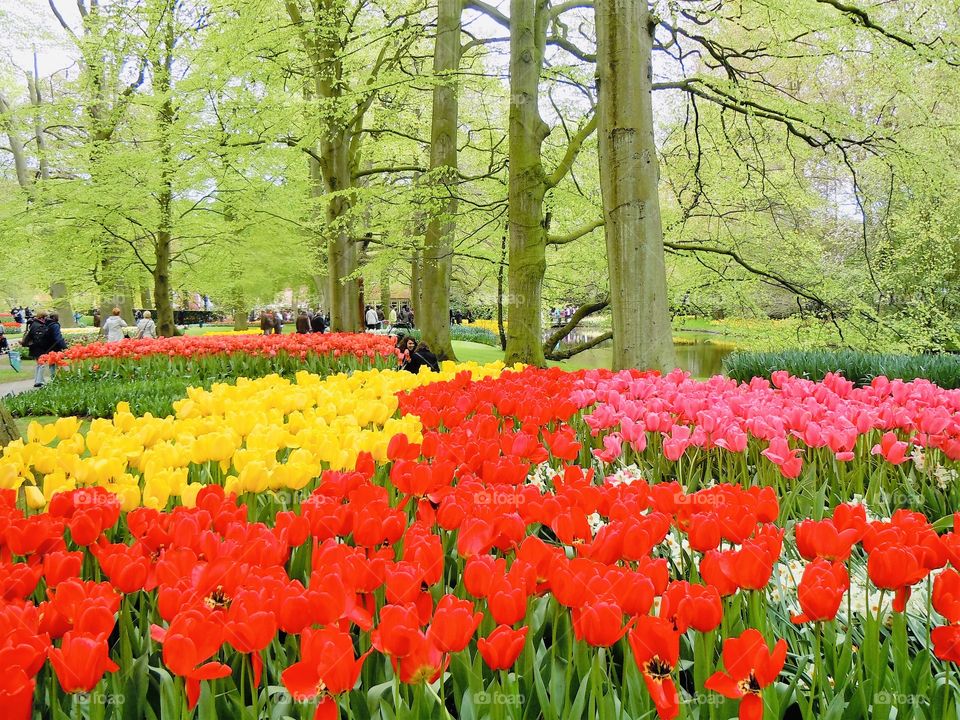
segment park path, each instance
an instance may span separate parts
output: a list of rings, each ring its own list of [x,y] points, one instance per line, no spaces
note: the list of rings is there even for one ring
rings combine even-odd
[[[0,383],[0,398],[32,390],[34,382],[32,378],[29,379]]]

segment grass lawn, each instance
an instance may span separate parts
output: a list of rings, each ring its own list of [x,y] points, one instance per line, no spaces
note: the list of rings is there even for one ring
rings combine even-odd
[[[474,361],[480,364],[485,364],[498,361],[502,361],[504,356],[503,351],[498,348],[478,343],[463,341],[452,341],[453,348],[458,360],[462,362]]]
[[[31,416],[27,417],[14,419],[17,426],[23,438],[26,439],[28,426],[33,421],[37,421],[42,424],[56,421],[58,418],[55,416]],[[90,424],[85,422],[81,428],[81,432],[85,433]]]
[[[451,341],[459,362],[473,361],[483,364],[503,360],[504,354],[499,348],[465,341]],[[589,362],[578,362],[578,357],[576,357],[563,361],[548,361],[548,366],[561,368],[570,371],[596,367]]]
[[[28,380],[33,378],[36,366],[34,362],[28,358],[21,358],[21,369],[19,373],[13,370],[9,363],[9,359],[5,356],[0,356],[0,383],[14,382],[20,380]]]

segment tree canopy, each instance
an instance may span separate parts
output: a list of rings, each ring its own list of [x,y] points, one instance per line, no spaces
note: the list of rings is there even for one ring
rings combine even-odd
[[[638,347],[618,363],[666,366],[670,360],[652,349],[669,334],[668,311],[716,315],[805,315],[829,343],[920,351],[958,347],[960,201],[957,81],[960,77],[960,2],[857,0],[679,0],[649,4],[632,0],[35,0],[0,13],[0,275],[7,303],[41,291],[63,302],[157,307],[162,332],[172,332],[173,299],[199,290],[239,316],[288,287],[331,312],[334,329],[358,329],[363,303],[390,299],[390,288],[408,287],[427,339],[449,354],[448,308],[503,309],[508,359],[543,363],[557,344],[540,322],[544,307],[571,303],[581,308],[575,320],[613,305],[614,340],[632,333]]]

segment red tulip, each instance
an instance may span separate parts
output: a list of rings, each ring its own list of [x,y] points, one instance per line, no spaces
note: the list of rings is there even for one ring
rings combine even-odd
[[[599,600],[588,604],[582,608],[574,609],[573,626],[575,637],[579,640],[583,640],[594,647],[608,647],[619,641],[628,629],[623,626],[623,612],[620,606],[615,603],[603,600]]]
[[[960,664],[960,626],[956,625],[949,625],[935,628],[931,631],[931,637],[934,647],[934,654],[939,658],[943,660],[955,663]]]
[[[457,599],[454,595],[443,595],[438,603],[431,622],[428,636],[437,648],[446,653],[459,652],[465,648],[476,631],[483,617],[483,613],[475,612],[473,604],[469,601]]]
[[[663,720],[671,720],[679,714],[679,698],[672,676],[673,671],[679,659],[679,633],[671,622],[663,618],[642,615],[629,633],[628,640],[638,667],[642,674],[646,686],[657,709],[658,716]]]
[[[668,620],[682,633],[691,627],[700,632],[709,632],[719,626],[722,620],[723,608],[720,593],[715,586],[691,584],[685,581],[673,581],[662,595],[659,616]]]
[[[88,636],[71,631],[64,634],[60,648],[50,648],[48,655],[61,687],[67,693],[88,693],[93,690],[107,671],[114,672],[120,668],[109,658],[109,648],[105,638]]]
[[[35,679],[27,675],[21,667],[8,667],[0,677],[0,704],[3,708],[3,715],[10,720],[30,720],[32,716],[33,698],[35,687]]]
[[[844,594],[849,589],[849,576],[845,566],[839,562],[831,562],[822,558],[809,563],[805,568],[798,589],[798,599],[803,613],[792,617],[793,623],[816,622],[835,619]]]
[[[731,699],[740,699],[739,720],[763,720],[763,702],[761,698],[761,690],[774,682],[784,666],[787,649],[786,640],[780,639],[771,653],[763,636],[756,629],[747,629],[739,637],[726,639],[723,643],[722,653],[725,672],[716,672],[706,680],[705,687]]]
[[[477,646],[480,653],[488,667],[492,670],[508,670],[513,666],[523,649],[529,627],[525,626],[518,630],[514,630],[506,625],[500,625],[485,638],[478,639]]]
[[[932,603],[935,610],[952,624],[960,623],[960,574],[954,568],[949,568],[938,574],[933,583]]]
[[[307,628],[301,636],[301,660],[284,670],[281,675],[283,683],[295,700],[303,701],[320,695],[320,700],[315,715],[317,720],[338,717],[337,696],[353,689],[357,682],[364,662],[370,651],[356,658],[351,635],[332,628],[316,630]]]

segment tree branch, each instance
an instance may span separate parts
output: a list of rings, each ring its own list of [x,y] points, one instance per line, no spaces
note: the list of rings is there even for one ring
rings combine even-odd
[[[357,171],[353,176],[354,180],[364,177],[372,175],[396,172],[415,172],[426,173],[427,169],[421,166],[415,165],[400,165],[394,166],[373,167]]]
[[[815,0],[819,3],[831,6],[848,17],[856,24],[874,31],[895,42],[917,51],[923,48],[930,50],[937,41],[942,42],[942,37],[928,43],[914,40],[890,30],[874,21],[866,10],[843,2],[839,0]],[[952,66],[960,66],[960,59],[941,57],[943,61]]]
[[[586,235],[592,232],[596,229],[605,225],[605,221],[601,218],[589,223],[565,235],[548,235],[546,242],[547,245],[563,245],[573,242]]]
[[[613,331],[607,331],[588,341],[566,349],[549,353],[545,351],[545,358],[552,361],[566,360],[575,355],[595,347],[613,338]]]
[[[482,0],[466,0],[464,3],[464,9],[471,9],[486,15],[506,29],[510,30],[511,26],[509,18],[502,13],[497,9]]]
[[[554,354],[554,349],[558,343],[575,329],[581,320],[589,315],[604,309],[609,305],[610,299],[606,297],[595,302],[580,306],[573,314],[568,322],[550,335],[544,340],[543,347],[545,356],[549,359],[565,359],[583,350],[593,347],[603,341],[597,339],[577,348],[573,348],[574,352],[564,351]]]
[[[583,144],[590,135],[596,130],[598,122],[598,116],[594,110],[590,119],[573,137],[568,145],[564,156],[556,169],[547,179],[547,185],[551,188],[559,184],[562,180],[570,171]]]

